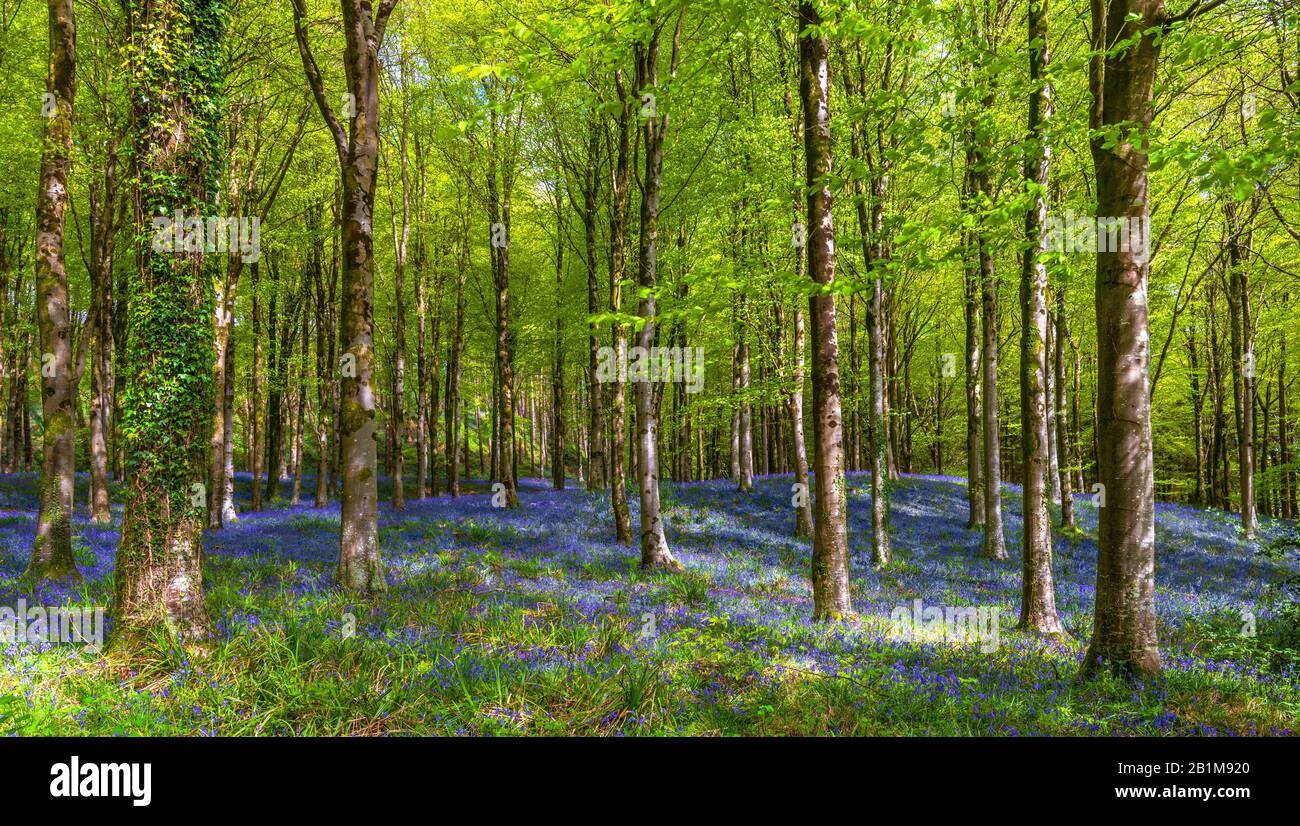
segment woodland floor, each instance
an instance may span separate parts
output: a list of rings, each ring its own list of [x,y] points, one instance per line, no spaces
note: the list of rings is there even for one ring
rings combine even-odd
[[[400,514],[381,504],[380,528],[390,590],[371,607],[354,605],[331,588],[339,526],[337,506],[320,510],[277,503],[207,537],[206,586],[216,639],[208,656],[194,659],[162,637],[130,660],[71,645],[0,645],[0,732],[27,734],[393,734],[688,734],[1033,735],[1291,734],[1300,731],[1300,671],[1294,651],[1272,645],[1280,632],[1270,609],[1280,584],[1300,573],[1295,524],[1266,520],[1258,541],[1241,542],[1233,515],[1172,505],[1157,506],[1157,607],[1164,674],[1152,684],[1074,680],[1090,630],[1094,585],[1096,512],[1088,495],[1075,498],[1080,531],[1056,538],[1056,598],[1069,638],[1049,642],[1012,630],[1019,603],[1020,495],[1010,485],[1004,493],[1010,561],[994,562],[980,557],[980,533],[965,529],[965,480],[907,475],[891,491],[894,563],[879,573],[869,563],[869,475],[851,474],[850,542],[856,623],[812,624],[808,545],[791,538],[790,477],[763,477],[743,496],[730,481],[664,485],[668,539],[685,572],[646,574],[637,569],[635,551],[614,544],[607,493],[555,492],[537,479],[521,483],[519,510],[493,509],[481,483],[467,496],[414,501]],[[76,520],[75,540],[84,582],[33,587],[21,580],[35,531],[35,476],[0,475],[0,604],[110,606],[120,507],[110,528]],[[1007,614],[998,648],[891,640],[889,613],[919,597],[927,605],[994,605]],[[1257,616],[1258,636],[1241,636],[1243,610]],[[344,614],[356,615],[356,635],[343,638]],[[246,507],[250,479],[240,474],[240,505]]]

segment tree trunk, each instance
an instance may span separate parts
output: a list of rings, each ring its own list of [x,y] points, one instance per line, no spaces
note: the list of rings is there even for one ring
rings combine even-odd
[[[832,621],[853,616],[848,577],[847,508],[843,458],[843,421],[841,416],[839,362],[834,294],[828,290],[835,278],[835,250],[832,215],[831,175],[833,167],[829,104],[830,90],[829,44],[825,33],[810,30],[822,26],[822,19],[813,4],[802,1],[798,8],[799,32],[800,96],[804,116],[805,182],[807,194],[807,220],[808,273],[820,289],[809,297],[812,338],[813,411],[815,440],[816,516],[811,570],[815,619]]]
[[[998,379],[998,284],[987,236],[988,229],[979,225],[975,233],[980,285],[982,326],[981,361],[984,398],[982,420],[984,504],[984,555],[991,559],[999,560],[1008,558],[1003,527],[1001,492],[1002,468]],[[992,204],[991,176],[989,170],[993,142],[991,110],[994,100],[990,93],[981,101],[982,117],[973,129],[972,180],[983,211]]]
[[[1069,417],[1067,408],[1065,355],[1067,335],[1067,326],[1064,287],[1056,291],[1055,330],[1055,353],[1054,357],[1056,418],[1055,425],[1061,493],[1061,524],[1063,528],[1075,528],[1073,507],[1072,460],[1069,432]]]
[[[964,350],[966,367],[965,378],[968,513],[967,529],[982,527],[985,519],[981,429],[982,411],[979,332],[980,324],[979,275],[973,231],[966,231],[963,238],[964,252],[963,304],[965,328]],[[973,197],[973,148],[967,147],[967,167],[964,196],[967,212],[972,209],[969,202]]]
[[[64,260],[65,217],[69,201],[68,181],[71,169],[73,105],[76,91],[76,41],[72,0],[48,0],[49,64],[47,78],[47,108],[36,215],[36,312],[39,335],[43,434],[43,449],[37,531],[26,575],[41,579],[80,578],[73,555],[71,537],[74,490],[77,390],[81,371],[73,364],[67,271]]]
[[[312,93],[335,143],[343,184],[341,249],[343,301],[341,325],[342,352],[339,427],[343,484],[338,582],[346,591],[366,597],[387,588],[378,546],[375,411],[373,391],[373,212],[378,154],[379,82],[378,54],[389,15],[397,0],[386,0],[371,14],[371,5],[363,0],[342,0],[351,129],[345,131],[327,100],[324,82],[310,51],[304,25],[305,1],[294,0],[295,34]]]
[[[211,632],[203,588],[203,536],[205,499],[201,492],[213,403],[214,310],[213,277],[200,252],[164,252],[150,244],[139,246],[140,266],[132,271],[122,413],[129,480],[115,575],[115,645],[131,648],[161,630],[190,644],[206,639]],[[143,221],[160,216],[202,216],[215,205],[213,186],[219,109],[208,104],[218,95],[222,80],[212,69],[223,52],[225,7],[210,0],[196,0],[185,6],[127,6],[130,95],[135,144],[133,177],[138,183],[137,233],[149,231]]]
[[[456,308],[451,339],[449,343],[446,402],[447,460],[447,475],[448,491],[453,498],[460,495],[459,475],[460,465],[458,454],[461,425],[463,421],[461,379],[464,336],[465,288],[468,259],[468,216],[464,215],[459,229],[456,248]],[[465,428],[464,463],[467,475],[469,470],[468,428]],[[456,205],[460,206],[459,196]]]
[[[644,322],[636,335],[636,344],[642,354],[650,354],[655,341],[658,215],[662,177],[663,142],[668,122],[667,114],[652,115],[644,118],[641,130],[644,153],[643,189],[641,198],[638,286],[642,294],[637,313]],[[659,485],[658,452],[658,414],[651,374],[634,382],[637,442],[637,477],[639,484],[641,565],[643,567],[681,567],[669,550],[662,521]],[[636,89],[640,95],[658,92],[658,69],[660,37],[662,22],[652,21],[652,32],[648,43],[635,45]],[[681,15],[673,38],[672,75],[676,72]]]
[[[1106,506],[1099,509],[1097,579],[1093,635],[1081,671],[1088,675],[1103,669],[1152,678],[1160,669],[1154,605],[1154,488],[1150,412],[1148,296],[1149,257],[1143,250],[1098,252],[1096,278],[1098,474]],[[1166,19],[1163,0],[1110,0],[1109,8],[1096,0],[1091,4],[1095,53],[1090,66],[1092,149],[1096,177],[1099,217],[1122,218],[1149,226],[1149,200],[1145,135],[1152,122],[1152,89],[1158,66],[1159,47],[1154,37]],[[1102,135],[1122,130],[1123,138],[1108,146]],[[1118,43],[1130,44],[1121,51],[1108,53],[1108,46]]]
[[[91,214],[91,255],[90,270],[93,307],[91,313],[90,325],[93,338],[91,354],[92,383],[90,435],[91,483],[89,514],[92,521],[102,525],[111,522],[108,484],[109,472],[109,449],[107,441],[110,429],[114,394],[112,368],[115,343],[113,331],[113,264],[119,202],[118,194],[120,182],[117,164],[117,143],[112,142],[105,163],[102,189],[93,183],[90,188]]]
[[[1249,541],[1255,537],[1256,511],[1254,480],[1254,421],[1255,371],[1248,270],[1252,230],[1249,224],[1250,219],[1239,220],[1235,203],[1229,199],[1224,206],[1229,235],[1227,245],[1228,261],[1227,270],[1230,329],[1233,363],[1233,383],[1238,453],[1238,467],[1240,494],[1240,516],[1244,538]]]
[[[616,126],[617,156],[612,169],[610,247],[610,310],[614,313],[621,312],[622,282],[626,273],[626,232],[631,170],[629,123],[631,102],[625,89],[621,71],[616,71],[615,80],[621,103]],[[612,347],[617,367],[611,391],[611,408],[612,430],[610,456],[611,500],[617,543],[628,545],[632,542],[630,514],[626,497],[625,445],[626,433],[624,386],[624,371],[622,367],[626,362],[626,326],[616,319],[612,325]]]
[[[1047,251],[1044,229],[1047,217],[1046,193],[1049,185],[1051,149],[1045,128],[1052,117],[1052,88],[1048,76],[1050,61],[1048,45],[1048,0],[1036,0],[1029,4],[1027,42],[1031,85],[1024,178],[1031,183],[1031,199],[1025,218],[1027,248],[1024,254],[1020,292],[1021,314],[1020,378],[1023,474],[1022,604],[1018,628],[1052,636],[1063,633],[1056,606],[1052,561],[1052,537],[1047,495],[1047,477],[1053,472],[1048,449],[1053,435],[1049,429],[1048,346],[1049,321],[1046,266],[1043,257]]]

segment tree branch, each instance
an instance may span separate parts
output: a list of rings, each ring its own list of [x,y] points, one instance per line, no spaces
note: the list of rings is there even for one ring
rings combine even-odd
[[[291,0],[294,19],[294,32],[305,72],[311,89],[319,109],[333,138],[341,167],[346,164],[349,153],[349,142],[347,134],[328,102],[321,73],[311,51],[303,19],[305,15],[305,0]]]

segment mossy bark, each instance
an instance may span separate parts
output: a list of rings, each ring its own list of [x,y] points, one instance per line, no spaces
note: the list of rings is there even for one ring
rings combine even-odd
[[[49,0],[49,68],[46,105],[48,111],[40,169],[40,184],[37,203],[36,307],[40,344],[41,393],[44,428],[39,510],[37,532],[27,572],[32,577],[52,579],[78,575],[71,544],[71,519],[74,502],[75,439],[74,410],[78,372],[73,364],[70,335],[68,282],[63,251],[66,210],[69,202],[68,182],[71,166],[73,104],[76,90],[75,73],[76,54],[75,29],[72,0]]]
[[[129,332],[126,340],[121,424],[129,479],[115,581],[116,621],[113,646],[130,648],[160,632],[189,644],[204,640],[211,631],[204,599],[202,536],[205,522],[208,443],[212,425],[215,302],[213,269],[200,250],[153,249],[149,221],[159,216],[202,216],[212,211],[219,170],[219,125],[226,9],[220,0],[166,0],[149,6],[127,6],[134,153],[132,160],[139,207],[136,220],[146,240],[138,249],[138,267],[130,275]]]

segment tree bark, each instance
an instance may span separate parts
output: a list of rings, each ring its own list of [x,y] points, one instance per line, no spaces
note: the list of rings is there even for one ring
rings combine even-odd
[[[190,644],[205,640],[211,632],[203,588],[203,543],[205,497],[194,492],[205,478],[213,398],[214,314],[213,276],[200,251],[166,252],[141,244],[138,268],[132,273],[122,401],[122,425],[126,438],[127,468],[126,507],[116,561],[114,646],[130,648],[161,630]],[[224,6],[211,0],[194,0],[184,6],[126,7],[134,142],[133,176],[137,182],[137,232],[148,232],[147,221],[156,216],[203,216],[213,205],[219,109],[208,104],[218,95],[222,80],[213,67],[221,62],[225,20]]]
[[[1048,309],[1045,229],[1051,154],[1046,127],[1052,116],[1052,87],[1049,79],[1048,0],[1030,0],[1027,33],[1031,89],[1029,99],[1027,143],[1024,176],[1030,187],[1030,202],[1025,217],[1026,242],[1020,287],[1021,317],[1020,378],[1023,474],[1022,604],[1018,628],[1055,636],[1063,632],[1056,605],[1052,563],[1051,525],[1047,497],[1047,479],[1052,470],[1048,449],[1053,435],[1049,430],[1048,343],[1049,315]]]
[[[801,105],[804,115],[805,181],[807,194],[808,272],[817,289],[809,298],[811,325],[816,488],[814,545],[811,569],[815,619],[832,621],[853,616],[848,577],[847,514],[846,489],[843,461],[843,422],[841,413],[839,363],[834,294],[829,290],[835,278],[835,249],[832,214],[831,177],[833,166],[829,103],[830,89],[829,43],[824,33],[810,30],[821,26],[822,20],[813,3],[801,2],[798,8]]]
[[[41,579],[80,578],[72,551],[77,390],[81,373],[73,363],[67,274],[64,259],[64,230],[69,198],[68,184],[71,167],[73,107],[76,90],[76,35],[72,0],[48,0],[49,63],[46,86],[48,97],[36,214],[36,244],[35,271],[37,323],[39,335],[43,434],[43,449],[37,529],[27,575]]]
[[[621,105],[616,125],[616,160],[612,167],[610,247],[610,311],[615,314],[621,313],[622,297],[622,283],[626,273],[626,233],[631,173],[629,123],[633,102],[629,100],[620,69],[614,74]],[[611,390],[611,421],[610,478],[611,500],[617,543],[630,545],[632,541],[631,521],[626,495],[626,474],[625,457],[626,425],[623,365],[626,361],[626,326],[616,318],[612,325],[612,346],[617,367]]]
[[[379,81],[378,55],[388,17],[398,0],[382,0],[372,15],[369,0],[342,0],[351,124],[346,133],[328,101],[322,77],[311,54],[303,22],[305,1],[294,0],[295,35],[311,90],[334,141],[343,183],[341,250],[343,300],[341,332],[345,368],[342,372],[339,425],[342,485],[340,552],[337,579],[343,589],[363,597],[385,590],[386,584],[378,545],[375,410],[373,390],[373,213],[378,155]]]
[[[1154,527],[1154,491],[1149,390],[1148,255],[1130,250],[1098,252],[1096,275],[1098,474],[1106,506],[1099,509],[1097,579],[1093,635],[1080,672],[1086,676],[1103,669],[1152,678],[1160,669],[1154,605],[1155,532]],[[1149,221],[1146,142],[1153,115],[1152,90],[1158,66],[1159,48],[1155,37],[1167,19],[1162,0],[1096,0],[1092,0],[1093,52],[1090,68],[1092,147],[1098,197],[1097,216],[1140,221],[1144,227]],[[1123,135],[1110,146],[1103,138],[1104,130]],[[1111,53],[1108,46],[1121,42],[1130,45]]]
[[[667,114],[652,114],[644,118],[641,129],[644,167],[640,219],[638,286],[642,295],[637,312],[643,322],[636,336],[636,345],[643,354],[649,354],[655,342],[658,220],[662,179],[663,142],[668,123]],[[659,484],[658,455],[658,414],[652,377],[646,374],[634,383],[637,438],[637,476],[639,484],[641,567],[681,567],[669,550],[662,520]],[[641,95],[658,92],[658,68],[662,22],[654,19],[649,43],[635,45],[636,88]],[[676,73],[681,18],[680,13],[672,45],[672,75]]]

